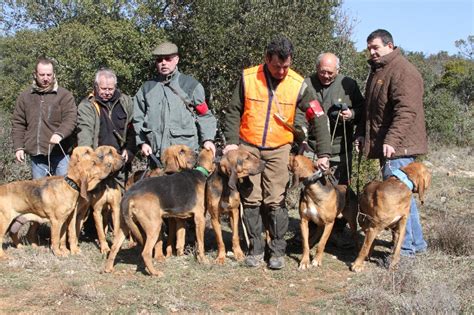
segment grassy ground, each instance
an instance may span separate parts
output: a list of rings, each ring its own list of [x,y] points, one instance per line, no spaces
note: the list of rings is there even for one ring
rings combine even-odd
[[[65,258],[54,257],[46,245],[35,249],[29,246],[18,249],[10,247],[7,239],[3,246],[10,258],[0,261],[0,313],[37,313],[41,312],[88,313],[190,313],[214,312],[239,313],[243,312],[278,313],[354,312],[401,313],[473,313],[474,268],[473,263],[474,236],[473,231],[474,214],[472,208],[474,200],[474,161],[471,149],[438,148],[430,153],[426,160],[434,174],[432,186],[427,195],[425,205],[420,208],[424,231],[430,247],[426,255],[402,259],[399,269],[390,273],[387,268],[390,235],[386,231],[379,237],[373,258],[361,274],[349,272],[349,266],[357,254],[351,249],[340,249],[331,243],[327,246],[322,267],[300,272],[297,267],[301,254],[298,220],[294,197],[289,197],[290,215],[290,227],[288,235],[288,253],[285,270],[272,271],[264,267],[250,269],[229,257],[223,267],[212,263],[216,255],[213,230],[206,230],[206,253],[211,263],[205,265],[198,264],[192,254],[192,245],[187,248],[188,256],[174,257],[155,265],[166,275],[161,278],[149,277],[144,270],[139,248],[122,249],[117,258],[115,273],[107,274],[102,272],[105,261],[94,242],[82,241],[82,254]],[[227,228],[225,237],[230,247],[230,234]]]

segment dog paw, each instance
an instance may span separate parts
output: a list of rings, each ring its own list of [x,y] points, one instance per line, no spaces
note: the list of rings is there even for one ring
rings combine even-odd
[[[198,255],[197,258],[198,262],[202,264],[208,264],[209,262],[207,258],[208,257],[206,257],[203,255]]]
[[[69,253],[69,251],[63,250],[53,250],[53,254],[58,257],[67,257]]]
[[[151,276],[156,277],[163,277],[164,275],[164,273],[160,271],[155,270],[151,271],[147,269]]]
[[[101,246],[100,252],[102,253],[100,254],[108,254],[106,253],[110,252],[110,248],[107,244],[106,246]]]
[[[302,270],[306,270],[310,268],[311,266],[309,262],[309,259],[304,259],[300,262],[299,267],[299,269]]]
[[[225,259],[225,257],[220,257],[220,256],[216,258],[214,262],[216,263],[214,264],[223,265],[224,265]]]
[[[78,247],[74,247],[73,249],[72,247],[70,251],[71,255],[76,255],[81,253],[81,249]]]
[[[234,251],[234,258],[238,261],[242,261],[246,258],[245,257],[244,253],[240,250],[241,251]]]
[[[159,262],[164,262],[166,259],[167,258],[163,255],[156,255],[155,254],[154,259]]]
[[[113,266],[111,267],[107,266],[104,268],[104,272],[107,273],[112,273],[114,271],[114,267]]]
[[[322,261],[317,259],[313,259],[312,264],[312,266],[317,267],[321,267],[322,265]]]
[[[359,264],[353,263],[351,266],[351,271],[356,272],[356,273],[361,272],[364,268],[363,264]]]

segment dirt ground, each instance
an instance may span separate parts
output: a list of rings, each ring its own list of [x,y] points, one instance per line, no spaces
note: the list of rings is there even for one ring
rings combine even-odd
[[[81,244],[81,254],[64,258],[54,257],[47,245],[48,239],[38,248],[26,247],[15,249],[6,240],[3,245],[9,258],[0,261],[0,313],[42,313],[46,312],[63,313],[202,313],[207,312],[242,313],[286,313],[353,312],[376,311],[355,298],[352,292],[361,285],[377,288],[378,282],[368,276],[372,273],[387,274],[387,255],[390,249],[389,232],[380,235],[374,258],[363,273],[356,274],[349,271],[349,267],[357,255],[354,248],[338,248],[334,243],[329,243],[324,254],[323,266],[305,271],[298,270],[298,264],[301,257],[298,214],[295,208],[295,198],[289,198],[290,222],[286,267],[278,271],[269,270],[265,267],[248,268],[233,259],[230,252],[224,266],[215,265],[216,247],[212,229],[206,230],[206,254],[209,264],[200,264],[194,259],[192,246],[187,247],[187,256],[169,258],[163,263],[154,263],[165,274],[162,278],[151,277],[145,272],[139,248],[123,248],[116,259],[115,272],[111,274],[102,273],[106,256],[101,255],[95,242],[84,240]],[[433,171],[433,186],[428,194],[426,203],[420,210],[424,229],[428,236],[434,212],[453,211],[473,222],[472,205],[474,185],[472,151],[466,148],[447,152],[436,150],[427,157],[426,162]],[[445,259],[454,262],[457,258],[430,252],[426,255],[415,259],[419,264],[424,261]],[[459,270],[473,283],[473,265],[467,260]],[[474,310],[467,298],[461,294],[458,310]],[[230,233],[228,227],[225,231],[226,245],[230,251]],[[346,238],[350,240],[348,232]]]

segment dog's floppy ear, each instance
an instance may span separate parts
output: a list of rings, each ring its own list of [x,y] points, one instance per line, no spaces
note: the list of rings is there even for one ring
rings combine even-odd
[[[83,173],[81,174],[80,183],[80,196],[84,199],[88,201],[89,201],[88,192],[88,178],[87,174]]]
[[[428,169],[423,163],[418,162],[414,162],[401,169],[407,174],[407,175],[414,185],[413,191],[418,194],[421,203],[424,204],[424,197],[426,189],[430,186],[431,178],[431,174]]]
[[[228,185],[230,189],[236,191],[237,189],[237,185],[238,177],[237,172],[233,167],[231,170],[231,175],[230,173]]]
[[[421,170],[421,173],[419,177],[418,177],[420,181],[418,184],[418,194],[421,204],[424,204],[424,197],[425,191],[429,188],[431,181],[431,174],[427,168],[423,166],[420,170]]]
[[[227,175],[229,177],[228,184],[229,188],[232,190],[237,190],[237,179],[238,181],[237,170],[231,164],[227,156],[224,155],[219,164],[219,168],[222,173]]]

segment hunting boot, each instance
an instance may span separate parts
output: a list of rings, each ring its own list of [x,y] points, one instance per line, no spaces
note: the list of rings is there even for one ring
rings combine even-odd
[[[243,219],[247,232],[249,240],[249,253],[245,260],[245,264],[249,267],[257,267],[263,263],[263,259],[264,245],[262,237],[262,220],[259,206],[255,207],[246,207],[242,210],[244,214]]]

